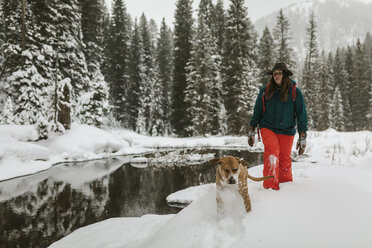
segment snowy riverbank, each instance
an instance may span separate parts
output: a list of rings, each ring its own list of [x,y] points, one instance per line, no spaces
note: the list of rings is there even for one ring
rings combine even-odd
[[[157,148],[167,148],[188,147],[192,148],[201,147],[247,147],[246,137],[232,137],[228,136],[222,137],[196,138],[147,137],[125,130],[104,130],[89,126],[83,125],[79,126],[73,125],[72,129],[63,134],[55,134],[46,140],[36,141],[37,137],[37,133],[33,126],[0,125],[0,181],[29,174],[35,173],[50,168],[53,164],[70,161],[80,161],[104,158],[123,155],[145,153]],[[258,149],[262,148],[262,144],[258,144],[252,149]]]
[[[136,218],[113,218],[81,228],[49,247],[207,247],[319,247],[354,247],[363,248],[372,247],[372,180],[372,133],[367,131],[350,133],[339,133],[333,130],[328,130],[323,132],[309,132],[308,147],[306,154],[293,163],[294,182],[282,184],[280,191],[264,190],[261,183],[249,181],[249,189],[253,210],[246,214],[240,197],[233,194],[225,195],[229,200],[227,213],[222,216],[216,215],[215,186],[212,184],[174,194],[172,199],[181,202],[194,202],[176,215],[147,215]],[[257,176],[262,174],[262,165],[250,169],[250,173]]]

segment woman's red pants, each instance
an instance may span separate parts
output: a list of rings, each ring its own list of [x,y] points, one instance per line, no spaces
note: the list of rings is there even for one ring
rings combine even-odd
[[[279,191],[279,184],[284,182],[293,181],[292,174],[292,167],[291,152],[294,136],[288,135],[278,134],[266,128],[261,128],[261,134],[264,146],[264,163],[263,176],[274,176],[274,178],[266,180],[263,183],[264,188],[271,188]]]

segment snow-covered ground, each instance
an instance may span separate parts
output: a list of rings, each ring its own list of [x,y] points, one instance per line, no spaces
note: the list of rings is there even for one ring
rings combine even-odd
[[[356,247],[363,248],[372,247],[372,132],[365,131],[359,132],[340,133],[331,129],[323,132],[308,132],[308,147],[304,156],[298,157],[293,153],[295,161],[293,165],[294,182],[281,184],[279,191],[262,189],[262,183],[249,181],[249,191],[252,202],[252,212],[245,213],[241,197],[233,191],[224,194],[226,211],[224,215],[216,214],[215,185],[211,184],[194,187],[169,195],[172,202],[192,203],[176,215],[149,215],[133,218],[113,218],[78,229],[66,237],[54,243],[49,247],[138,247],[302,247]],[[45,141],[34,142],[36,135],[32,127],[1,126],[0,131],[0,178],[5,179],[46,169],[54,163],[69,160],[87,160],[123,154],[140,153],[163,147],[220,147],[237,148],[246,147],[246,137],[216,137],[183,139],[173,138],[146,137],[122,130],[105,131],[86,126],[75,126],[64,135],[57,135]],[[251,175],[258,176],[262,175],[262,165],[249,169]],[[262,149],[262,143],[258,143],[252,150]],[[192,159],[209,159],[205,157]],[[139,160],[133,162],[147,162]]]
[[[297,157],[293,164],[294,182],[282,184],[280,191],[264,190],[261,183],[249,181],[249,189],[253,210],[249,213],[244,212],[243,203],[239,195],[233,192],[227,192],[224,196],[227,211],[221,216],[216,213],[215,192],[215,184],[189,188],[171,195],[169,199],[183,203],[193,202],[176,215],[147,215],[136,218],[114,218],[81,228],[49,247],[208,247],[337,247],[356,247],[363,248],[372,247],[372,132],[339,133],[333,130],[322,132],[309,132],[308,141],[308,148],[305,156]],[[249,169],[251,174],[257,176],[262,175],[262,166]]]

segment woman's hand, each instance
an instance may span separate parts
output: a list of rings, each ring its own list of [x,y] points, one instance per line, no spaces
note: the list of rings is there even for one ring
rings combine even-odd
[[[248,131],[248,142],[249,146],[251,146],[252,147],[255,141],[255,127],[250,127],[250,129]]]
[[[299,155],[302,155],[304,153],[306,146],[306,140],[307,136],[306,133],[300,133],[300,136],[297,142],[296,146],[296,150],[300,150],[298,152]]]

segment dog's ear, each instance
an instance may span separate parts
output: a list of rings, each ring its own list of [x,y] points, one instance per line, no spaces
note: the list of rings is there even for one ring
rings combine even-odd
[[[220,161],[220,158],[217,158],[209,160],[209,163],[215,166],[216,164],[217,166],[219,159]]]
[[[243,166],[248,167],[249,163],[247,161],[243,160],[240,161]]]
[[[241,159],[239,157],[235,157],[236,160],[240,163],[241,163]]]

